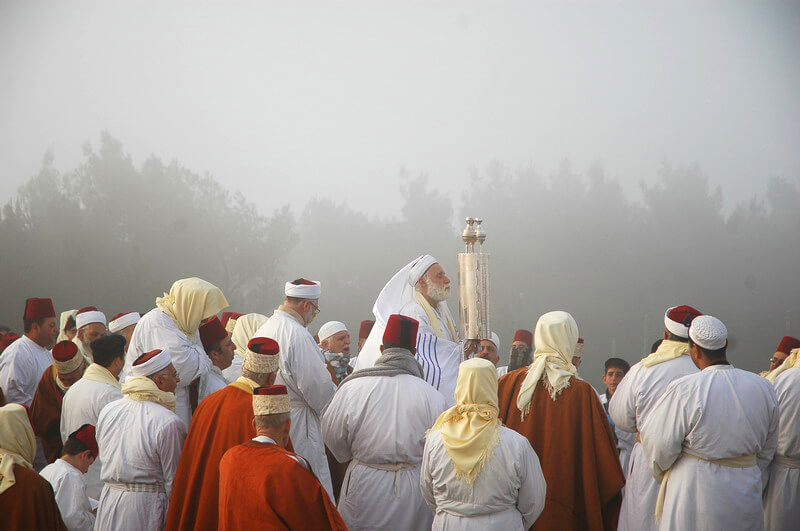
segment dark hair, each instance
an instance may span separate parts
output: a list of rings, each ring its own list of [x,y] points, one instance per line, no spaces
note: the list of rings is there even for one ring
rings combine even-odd
[[[659,348],[663,341],[663,339],[658,339],[652,344],[650,353],[655,353],[658,348]]]
[[[76,322],[74,316],[70,315],[67,320],[63,329],[65,332],[70,329],[76,326]]]
[[[75,437],[68,437],[66,441],[63,446],[62,455],[76,455],[82,453],[90,448],[83,442]]]
[[[626,374],[630,369],[630,364],[626,360],[619,358],[610,358],[605,361],[605,369],[606,373],[610,368],[616,368],[621,369]]]
[[[123,336],[115,334],[101,337],[91,342],[90,346],[93,356],[94,362],[106,368],[110,366],[116,358],[124,358],[124,347],[126,342]]]
[[[0,325],[0,335],[5,334],[11,332],[11,330],[8,326],[2,325]]]
[[[213,351],[222,352],[221,345],[221,340],[205,349],[206,352],[210,357],[210,353]]]
[[[23,319],[24,328],[23,329],[25,334],[31,331],[33,324],[37,324],[38,326],[42,326],[46,318],[40,318],[36,319]]]
[[[701,346],[697,344],[689,338],[688,341],[690,348],[693,345],[697,347],[704,355],[706,357],[713,360],[722,359],[726,358],[727,342],[723,347],[719,349],[713,350],[706,349]]]
[[[676,335],[671,332],[667,331],[666,333],[667,335],[667,340],[682,342],[686,343],[689,339],[682,337]]]

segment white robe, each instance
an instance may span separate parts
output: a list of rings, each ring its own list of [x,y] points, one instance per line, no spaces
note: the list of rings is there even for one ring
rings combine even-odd
[[[231,383],[240,377],[242,371],[243,365],[243,361],[242,357],[238,355],[234,355],[231,366],[222,371],[224,377],[228,383]]]
[[[685,355],[647,368],[639,362],[630,369],[618,386],[609,403],[609,414],[615,425],[615,429],[631,433],[637,433],[658,399],[662,396],[671,382],[681,377],[699,372],[689,356]],[[642,444],[636,443],[633,447],[629,459],[626,484],[620,514],[618,526],[619,531],[643,531],[659,529],[654,516],[659,486],[642,456]]]
[[[159,309],[154,308],[143,316],[135,328],[131,338],[130,345],[127,352],[124,372],[126,375],[132,364],[141,354],[157,349],[169,349],[173,364],[178,373],[180,381],[175,392],[176,398],[176,412],[188,430],[191,414],[188,386],[196,379],[209,371],[212,364],[200,341],[199,332],[195,334],[193,339],[189,340],[172,319]]]
[[[632,450],[637,440],[637,433],[627,432],[617,428],[615,424],[612,424],[615,430],[615,434],[617,438],[617,448],[619,452],[619,457],[623,472],[626,478],[628,474],[628,466]],[[607,412],[609,399],[606,392],[599,395],[600,400]]]
[[[97,440],[103,462],[102,479],[107,483],[161,484],[166,492],[132,492],[104,486],[99,502],[96,526],[98,530],[130,531],[161,530],[165,525],[169,498],[183,443],[187,433],[181,419],[165,407],[149,401],[137,401],[125,397],[106,406],[101,413],[97,427]]]
[[[23,334],[19,339],[15,340],[0,356],[0,385],[7,403],[15,403],[30,406],[39,382],[45,370],[52,365],[52,357],[50,351],[40,346]]]
[[[108,404],[123,397],[121,390],[108,384],[82,378],[68,389],[63,399],[60,426],[62,442],[66,442],[69,435],[86,423],[97,427],[98,418],[103,408]],[[90,467],[84,478],[87,494],[92,499],[99,499],[103,484],[101,479],[102,461],[99,456]]]
[[[291,420],[290,435],[295,452],[305,458],[310,464],[314,473],[333,501],[333,488],[320,426],[320,418],[336,390],[336,386],[331,379],[322,354],[312,335],[308,331],[294,316],[281,310],[275,310],[272,316],[255,332],[254,337],[269,337],[278,342],[280,349],[279,371],[275,383],[285,385],[291,400]]]
[[[651,411],[641,428],[643,451],[646,461],[654,476],[671,468],[659,530],[692,530],[757,531],[763,529],[762,493],[777,443],[778,405],[774,389],[766,379],[752,373],[737,369],[730,365],[712,365],[702,371],[674,381]],[[752,454],[756,456],[757,465],[746,468],[735,468],[713,463],[706,460],[733,458]],[[706,459],[702,460],[679,456],[683,452]]]
[[[208,373],[204,374],[200,379],[198,391],[198,403],[202,401],[207,396],[223,388],[229,384],[219,368],[212,364],[211,368]]]
[[[346,383],[339,388],[324,415],[322,424],[325,443],[339,462],[352,461],[348,467],[338,502],[338,509],[349,529],[395,529],[399,530],[430,529],[433,515],[422,497],[419,481],[425,434],[446,407],[444,397],[424,381],[414,376],[403,374],[395,376],[361,377]],[[360,463],[381,466],[403,464],[407,467],[396,471],[380,469]]]
[[[776,455],[771,467],[764,503],[765,528],[769,530],[784,531],[795,531],[800,525],[800,467],[792,468],[778,461],[785,458],[800,460],[800,368],[785,370],[776,380],[774,385],[779,405],[780,415]]]
[[[538,457],[525,437],[506,427],[500,427],[499,442],[472,485],[456,477],[453,464],[442,442],[440,431],[432,432],[427,438],[423,457],[420,483],[422,494],[428,505],[435,512],[432,530],[497,530],[522,531],[530,528],[542,512],[545,503],[546,485]]]
[[[86,486],[81,472],[74,466],[61,459],[57,459],[43,469],[39,474],[52,485],[58,507],[66,527],[71,531],[92,531],[96,517],[92,512],[92,505],[86,493]]]

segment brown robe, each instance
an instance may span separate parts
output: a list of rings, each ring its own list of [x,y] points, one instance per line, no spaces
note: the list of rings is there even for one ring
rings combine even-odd
[[[616,530],[621,502],[621,491],[625,482],[614,440],[614,434],[603,408],[594,390],[588,383],[573,377],[568,387],[552,400],[542,380],[532,396],[530,412],[523,421],[517,405],[517,397],[528,368],[524,367],[507,374],[499,382],[499,415],[506,426],[520,433],[528,439],[539,458],[547,485],[547,492],[544,510],[531,529],[538,530]]]
[[[19,530],[31,531],[36,530],[59,531],[67,529],[61,517],[50,483],[34,471],[18,465],[14,465],[14,474],[16,483],[0,495],[0,529]]]
[[[55,364],[44,371],[35,393],[30,410],[32,427],[36,436],[41,439],[45,457],[48,463],[52,463],[61,456],[62,448],[62,442],[60,430],[60,422],[64,393],[56,383],[57,374]]]

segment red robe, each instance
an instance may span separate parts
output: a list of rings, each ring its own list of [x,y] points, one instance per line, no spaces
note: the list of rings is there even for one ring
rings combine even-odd
[[[60,430],[60,423],[63,398],[65,392],[61,390],[56,381],[57,375],[55,364],[44,371],[37,387],[30,410],[32,427],[36,436],[41,439],[47,463],[52,463],[61,456],[62,448],[62,442]]]
[[[532,396],[530,412],[523,421],[517,405],[517,397],[527,371],[526,367],[509,373],[499,381],[499,416],[505,425],[526,437],[539,457],[547,487],[545,507],[532,529],[539,530],[601,530],[616,529],[621,501],[621,491],[625,482],[611,428],[604,410],[595,392],[589,384],[576,378],[571,378],[570,384],[553,402],[542,380]]]
[[[220,462],[219,529],[223,531],[263,529],[278,530],[347,530],[346,525],[323,487],[311,471],[291,457],[296,455],[274,444],[249,441],[229,449]]]
[[[67,529],[61,517],[51,484],[34,471],[18,465],[14,465],[14,474],[16,483],[0,495],[0,529],[19,530],[47,530],[59,531]]]

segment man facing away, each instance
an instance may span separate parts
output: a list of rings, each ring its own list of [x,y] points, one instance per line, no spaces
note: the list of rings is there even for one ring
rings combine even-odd
[[[419,485],[425,434],[446,407],[444,397],[423,380],[421,367],[414,357],[419,322],[411,318],[396,314],[389,317],[384,331],[381,349],[382,354],[373,367],[355,371],[340,386],[324,415],[322,426],[326,445],[339,462],[349,462],[338,507],[349,529],[430,529],[433,517],[422,496]]]
[[[137,312],[127,312],[125,313],[121,313],[113,317],[108,324],[108,329],[111,334],[117,334],[123,337],[126,341],[124,349],[126,353],[130,344],[131,338],[137,324],[141,318],[140,314]]]
[[[700,371],[675,380],[658,400],[641,427],[644,460],[660,484],[655,516],[661,530],[716,529],[729,531],[742,530],[757,531],[763,528],[762,494],[777,443],[778,405],[773,387],[767,380],[752,373],[734,368],[726,359],[727,330],[723,323],[714,317],[706,315],[692,319],[689,332],[689,348],[691,359]]]
[[[252,397],[253,422],[256,436],[242,444],[233,447],[224,454],[219,466],[219,529],[225,531],[242,531],[261,528],[283,529],[346,530],[345,525],[334,504],[323,487],[310,470],[310,466],[305,459],[285,449],[289,440],[291,403],[286,387],[281,384],[255,388]]]

